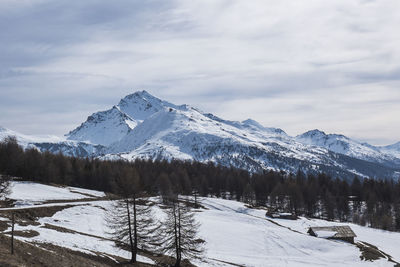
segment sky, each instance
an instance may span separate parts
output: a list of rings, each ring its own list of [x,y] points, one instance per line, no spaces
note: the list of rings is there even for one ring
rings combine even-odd
[[[0,0],[0,126],[26,134],[46,134],[63,135],[76,127],[94,112],[110,108],[126,95],[141,90],[146,90],[155,96],[176,104],[188,104],[230,120],[255,119],[265,126],[282,128],[291,136],[316,128],[329,133],[338,133],[376,145],[390,144],[400,141],[400,1],[396,0],[295,0],[251,0],[114,0],[89,0],[81,1],[59,0]]]

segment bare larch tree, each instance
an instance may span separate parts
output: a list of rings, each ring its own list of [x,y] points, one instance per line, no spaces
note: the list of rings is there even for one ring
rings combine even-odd
[[[10,192],[10,180],[8,176],[5,176],[0,174],[0,199],[1,199],[7,196]]]
[[[201,259],[204,252],[203,241],[197,238],[197,234],[199,229],[200,224],[194,219],[194,214],[186,204],[179,201],[177,197],[171,197],[166,212],[167,216],[162,226],[163,240],[163,252],[170,255],[174,255],[176,258],[175,267],[179,267],[183,258],[190,259]]]
[[[106,221],[110,231],[109,233],[115,241],[117,247],[129,248],[131,255],[131,261],[133,264],[136,260],[139,248],[142,249],[151,250],[157,242],[156,240],[158,236],[157,233],[158,225],[154,218],[151,207],[151,203],[144,198],[140,198],[140,181],[137,172],[133,169],[122,169],[121,173],[116,181],[121,198],[113,202],[113,207],[107,214]]]

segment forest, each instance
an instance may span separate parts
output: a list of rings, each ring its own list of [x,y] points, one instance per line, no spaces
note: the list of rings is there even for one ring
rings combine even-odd
[[[203,163],[186,161],[160,161],[138,160],[133,162],[104,160],[93,158],[83,158],[69,157],[59,154],[43,153],[34,148],[23,149],[12,136],[0,142],[0,174],[17,177],[36,182],[61,184],[80,187],[114,193],[118,193],[118,180],[122,178],[129,178],[131,173],[135,173],[137,190],[142,195],[160,195],[164,197],[172,195],[211,196],[242,201],[254,207],[261,206],[272,208],[281,212],[289,212],[297,216],[302,216],[351,222],[376,228],[394,231],[400,231],[400,182],[391,180],[361,178],[355,176],[351,183],[337,177],[331,177],[323,173],[316,175],[308,175],[299,170],[296,174],[279,171],[266,171],[254,174],[239,169],[217,166],[212,163]]]

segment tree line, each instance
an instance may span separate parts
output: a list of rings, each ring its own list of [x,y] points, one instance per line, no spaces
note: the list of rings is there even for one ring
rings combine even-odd
[[[206,163],[178,161],[159,161],[137,160],[131,162],[119,160],[115,161],[86,158],[67,157],[61,154],[42,153],[33,148],[23,150],[13,138],[6,138],[0,145],[0,173],[20,177],[24,179],[38,182],[63,184],[114,193],[120,193],[118,187],[118,177],[124,176],[124,172],[135,172],[140,179],[136,182],[141,194],[152,195],[160,195],[167,200],[172,195],[185,195],[202,196],[212,196],[242,201],[254,206],[267,206],[283,212],[289,212],[299,216],[303,216],[351,222],[387,230],[400,231],[400,185],[399,181],[360,178],[356,177],[351,181],[347,181],[338,177],[333,178],[325,174],[311,175],[305,174],[299,171],[295,174],[287,173],[280,171],[266,171],[262,173],[252,174],[244,170],[217,166],[212,163]]]

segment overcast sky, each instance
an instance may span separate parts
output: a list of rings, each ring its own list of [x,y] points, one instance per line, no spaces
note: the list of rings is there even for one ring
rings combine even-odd
[[[144,89],[156,96],[177,104],[189,104],[227,119],[238,120],[252,118],[269,127],[280,127],[292,136],[316,128],[331,133],[339,133],[378,145],[400,141],[400,0],[337,0],[333,1],[319,0],[242,1],[226,0],[145,0],[86,1],[56,0],[0,0],[0,125],[26,134],[50,134],[63,135],[83,122],[91,113],[109,108],[127,94]]]

